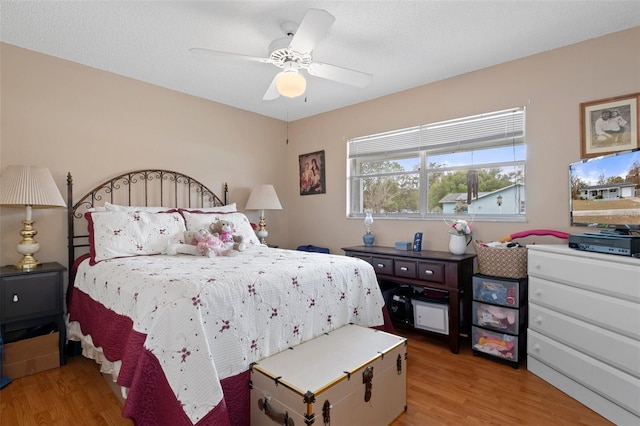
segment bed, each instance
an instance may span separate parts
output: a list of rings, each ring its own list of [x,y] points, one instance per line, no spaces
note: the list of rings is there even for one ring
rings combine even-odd
[[[69,340],[81,342],[83,355],[100,363],[102,373],[111,374],[126,396],[122,414],[138,424],[205,425],[249,425],[249,370],[252,363],[349,323],[392,331],[373,268],[366,262],[352,257],[273,248],[260,244],[246,216],[230,204],[226,183],[221,198],[200,182],[182,173],[166,170],[136,170],[110,178],[74,202],[72,175],[67,176],[70,280],[67,295],[68,316],[67,333]],[[166,254],[169,244],[185,244],[185,233],[198,230],[222,219],[232,221],[236,233],[244,238],[246,249],[231,256],[214,257]]]

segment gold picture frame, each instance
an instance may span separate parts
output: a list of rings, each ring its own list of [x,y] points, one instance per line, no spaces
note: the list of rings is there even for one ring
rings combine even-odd
[[[640,133],[638,125],[640,118],[640,112],[638,108],[640,93],[636,93],[627,95],[581,103],[580,108],[581,140],[581,158],[587,158],[639,148]]]
[[[322,194],[326,193],[325,178],[325,152],[324,150],[298,156],[299,157],[299,161],[300,195],[307,195]]]

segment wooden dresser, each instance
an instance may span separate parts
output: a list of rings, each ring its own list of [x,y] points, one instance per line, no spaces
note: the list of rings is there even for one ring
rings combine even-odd
[[[529,290],[529,323],[527,345],[527,369],[614,423],[623,425],[640,424],[640,259],[629,257],[575,250],[563,245],[530,245],[528,253]]]
[[[408,285],[443,291],[448,294],[448,329],[446,334],[451,352],[458,353],[460,346],[460,332],[463,327],[466,332],[470,332],[471,304],[471,286],[475,254],[452,255],[448,252],[434,251],[404,251],[389,247],[371,246],[373,247],[357,246],[342,248],[347,256],[357,257],[366,261],[373,266],[379,281],[399,285]],[[430,332],[423,329],[421,331]]]

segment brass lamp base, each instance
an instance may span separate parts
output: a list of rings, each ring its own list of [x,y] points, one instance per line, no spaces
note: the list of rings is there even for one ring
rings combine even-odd
[[[262,216],[259,218],[258,229],[256,232],[256,234],[262,244],[267,244],[266,241],[266,237],[268,236],[268,232],[266,229],[266,223],[265,218],[266,217]]]
[[[23,255],[23,258],[19,261],[14,264],[14,267],[18,269],[25,270],[30,270],[36,268],[40,263],[36,258],[31,255]]]
[[[18,252],[23,255],[22,259],[13,265],[18,269],[27,270],[33,269],[41,263],[33,255],[40,249],[39,244],[33,237],[38,233],[32,226],[35,221],[29,220],[22,220],[23,228],[20,232],[22,239],[16,248]]]

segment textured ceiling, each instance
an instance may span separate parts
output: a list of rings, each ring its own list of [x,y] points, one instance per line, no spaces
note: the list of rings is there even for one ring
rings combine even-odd
[[[640,25],[640,1],[272,1],[0,1],[0,40],[7,43],[285,121],[291,121],[372,99],[432,82]],[[268,44],[284,35],[280,27],[284,21],[300,22],[309,8],[325,9],[336,17],[335,22],[313,51],[314,60],[370,73],[375,77],[366,88],[357,88],[307,75],[307,90],[304,96],[292,99],[261,100],[278,69],[270,64],[193,55],[188,49],[198,47],[262,57],[268,55]]]

